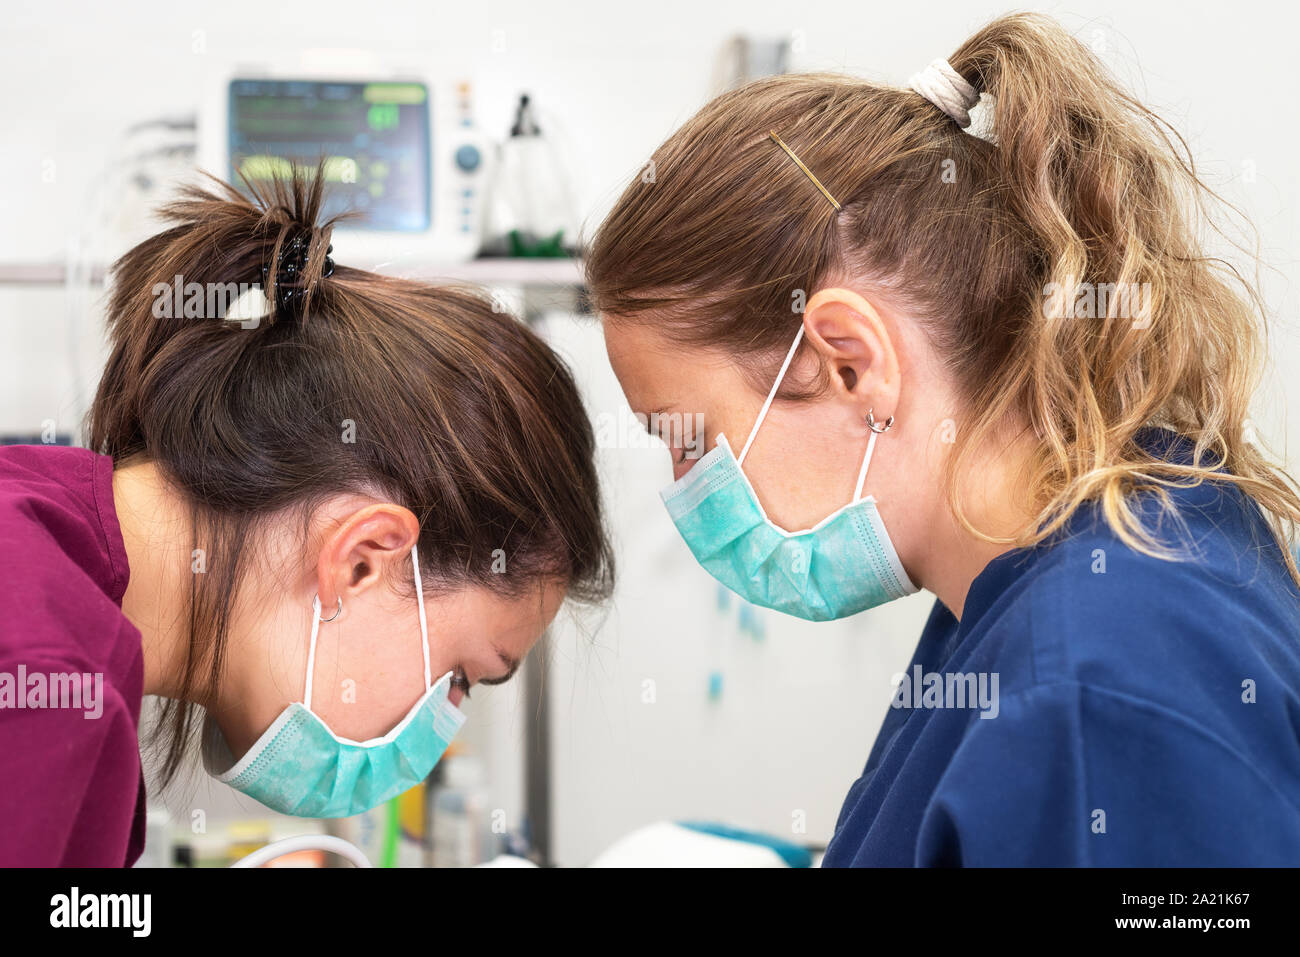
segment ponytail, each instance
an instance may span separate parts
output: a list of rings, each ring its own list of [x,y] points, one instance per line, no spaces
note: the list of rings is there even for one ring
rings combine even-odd
[[[1036,540],[1058,529],[1084,500],[1099,499],[1111,524],[1131,546],[1151,553],[1169,555],[1128,506],[1134,484],[1189,485],[1211,480],[1235,484],[1265,508],[1292,576],[1300,580],[1289,543],[1300,506],[1291,477],[1267,463],[1252,434],[1248,409],[1258,384],[1267,331],[1259,293],[1230,266],[1201,252],[1201,225],[1217,226],[1222,202],[1198,177],[1184,140],[1160,118],[1119,87],[1091,50],[1047,16],[1021,13],[994,21],[961,45],[948,62],[978,91],[991,96],[996,148],[985,151],[992,176],[1039,263],[1039,310],[1021,329],[1017,358],[980,398],[1009,408],[1011,396],[1027,411],[1042,445],[1033,486],[1042,490],[1042,521],[1027,539]],[[1147,425],[1167,425],[1195,443],[1191,463],[1156,461],[1135,443],[1136,432]],[[1013,385],[1006,402],[997,403],[996,391]]]

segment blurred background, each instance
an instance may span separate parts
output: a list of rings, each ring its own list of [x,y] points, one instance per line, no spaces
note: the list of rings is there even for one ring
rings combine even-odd
[[[833,70],[899,86],[932,59],[949,55],[980,24],[1010,9],[994,3],[699,2],[433,3],[197,3],[145,0],[120,5],[21,0],[7,4],[0,67],[5,91],[0,159],[0,437],[7,441],[79,443],[79,423],[103,362],[103,267],[154,228],[148,213],[199,165],[227,179],[236,168],[265,173],[287,157],[329,155],[340,201],[366,212],[365,226],[335,235],[335,261],[394,274],[476,280],[542,333],[576,370],[602,445],[600,460],[622,579],[609,609],[563,616],[515,683],[475,690],[465,731],[427,786],[358,819],[327,824],[284,819],[201,775],[155,800],[145,864],[220,864],[270,839],[323,827],[357,841],[374,860],[401,865],[478,863],[506,850],[540,864],[687,862],[692,854],[729,854],[732,863],[809,863],[831,835],[840,804],[863,764],[932,601],[924,593],[842,622],[812,625],[752,607],[725,592],[690,558],[655,493],[671,479],[668,455],[637,430],[608,366],[597,322],[577,313],[580,268],[572,255],[663,138],[712,96],[745,79],[783,70]],[[1273,318],[1270,371],[1253,418],[1259,439],[1293,469],[1300,423],[1287,415],[1287,393],[1300,378],[1295,267],[1300,254],[1297,10],[1276,4],[1192,2],[1043,4],[1186,136],[1204,177],[1255,222],[1265,271],[1258,277]],[[749,841],[718,838],[732,827],[756,835]]]

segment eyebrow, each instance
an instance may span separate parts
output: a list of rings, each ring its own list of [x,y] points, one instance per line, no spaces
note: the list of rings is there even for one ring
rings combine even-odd
[[[502,663],[509,669],[504,675],[497,677],[480,679],[477,683],[483,685],[494,686],[504,684],[513,678],[517,671],[520,665],[519,660],[511,657],[498,649],[494,649]]]

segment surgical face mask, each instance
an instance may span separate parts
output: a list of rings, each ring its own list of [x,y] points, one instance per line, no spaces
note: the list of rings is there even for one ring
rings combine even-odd
[[[718,434],[716,447],[700,459],[687,474],[660,492],[676,527],[701,565],[717,580],[749,602],[807,620],[822,621],[842,618],[918,591],[904,571],[871,495],[863,499],[862,489],[880,428],[873,424],[852,501],[810,529],[791,533],[768,520],[742,465],[803,337],[802,325],[737,460],[725,435]]]
[[[231,766],[229,750],[210,716],[204,721],[203,760],[211,775],[279,812],[303,817],[338,818],[359,814],[404,792],[427,777],[465,721],[465,715],[448,700],[452,671],[435,682],[431,681],[427,627],[418,557],[412,548],[424,664],[425,691],[396,727],[382,737],[360,742],[336,736],[311,709],[313,668],[321,617],[319,598],[315,599],[303,702],[289,705],[241,759]]]

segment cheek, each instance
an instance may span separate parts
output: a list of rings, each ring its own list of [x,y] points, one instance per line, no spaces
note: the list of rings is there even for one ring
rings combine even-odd
[[[333,732],[341,737],[362,741],[384,735],[396,725],[415,702],[423,687],[422,675],[417,682],[400,682],[403,686],[401,693],[386,693],[382,689],[389,683],[381,679],[364,684],[359,680],[354,690],[341,683],[328,689],[321,687],[321,693],[328,691],[330,700],[327,704],[323,696],[313,699],[313,709]]]
[[[395,641],[382,641],[375,638],[376,631],[368,631],[358,625],[335,635],[337,655],[324,656],[319,646],[313,693],[313,709],[337,735],[355,740],[364,740],[386,734],[399,722],[424,690],[423,658],[419,646],[419,634],[403,635]],[[433,673],[434,681],[442,673]],[[370,640],[362,640],[363,632]]]
[[[738,459],[753,429],[764,397],[755,398],[747,392],[717,404],[720,410],[711,417],[706,417],[709,449],[715,446],[718,433],[724,433],[734,453]],[[756,436],[755,445],[764,444],[769,432],[768,423],[771,418],[767,419]]]
[[[839,437],[826,435],[815,414],[779,412],[766,420],[743,467],[759,498],[769,519],[785,531],[796,532],[811,528],[851,500],[866,441],[847,441]]]

